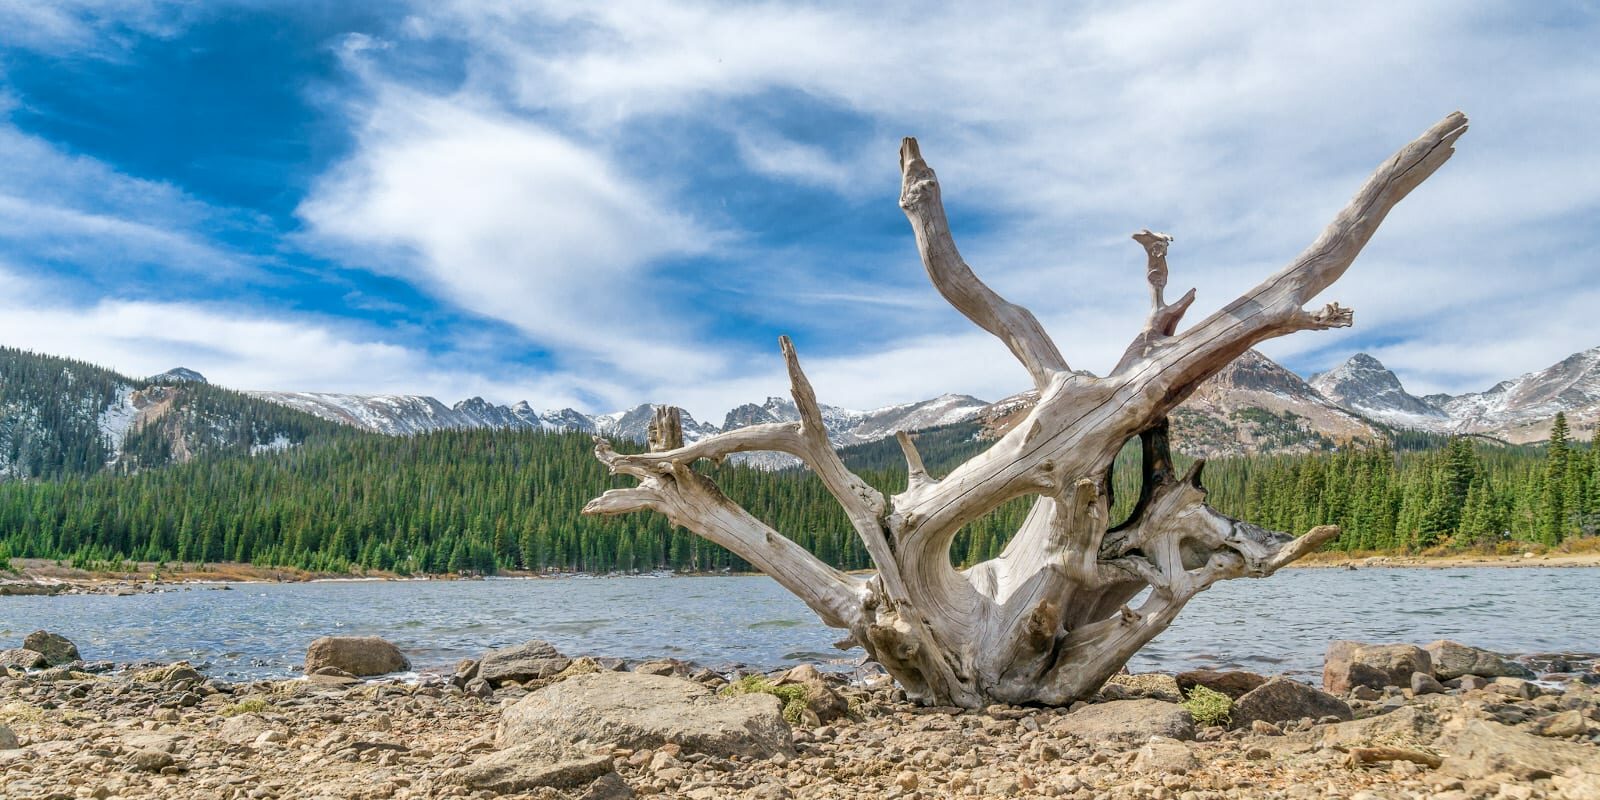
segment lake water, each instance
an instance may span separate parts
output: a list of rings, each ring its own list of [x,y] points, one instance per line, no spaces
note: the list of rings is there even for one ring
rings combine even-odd
[[[442,668],[491,648],[537,638],[552,642],[568,654],[642,659],[669,656],[715,666],[739,663],[763,669],[802,662],[850,664],[861,651],[842,652],[831,647],[843,633],[821,625],[802,604],[765,577],[579,577],[519,580],[234,584],[230,592],[196,586],[171,592],[130,596],[0,597],[0,648],[15,646],[35,628],[61,633],[76,642],[86,659],[124,662],[188,660],[223,678],[282,677],[295,674],[310,640],[326,634],[381,636],[397,643],[419,669]],[[1600,569],[1310,569],[1288,570],[1268,579],[1226,581],[1195,598],[1176,623],[1130,662],[1133,671],[1173,671],[1200,666],[1235,667],[1265,672],[1320,673],[1323,652],[1331,639],[1422,643],[1443,637],[1507,652],[1600,651]]]

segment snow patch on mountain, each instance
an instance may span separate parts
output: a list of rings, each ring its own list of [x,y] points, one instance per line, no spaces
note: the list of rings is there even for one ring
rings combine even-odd
[[[116,399],[99,412],[97,423],[98,429],[110,452],[108,463],[113,463],[120,458],[126,438],[138,416],[139,412],[134,403],[134,387],[127,385],[118,386]]]
[[[537,412],[525,401],[504,407],[474,396],[449,407],[432,397],[416,395],[360,395],[310,392],[253,391],[248,394],[333,421],[388,435],[410,435],[445,429],[505,428],[579,432],[644,442],[657,405],[643,404],[612,413],[588,415],[570,408]],[[971,420],[988,404],[971,396],[949,394],[928,400],[863,411],[822,405],[822,415],[830,440],[838,447],[884,439],[898,430],[912,431]],[[681,413],[685,441],[691,443],[721,432],[751,425],[798,421],[800,414],[791,399],[770,396],[761,404],[744,404],[728,412],[721,426],[697,420],[685,411]],[[780,454],[773,458],[742,455],[735,460],[770,467],[791,466],[794,459]]]
[[[270,442],[252,444],[250,448],[251,455],[260,455],[265,453],[280,452],[289,449],[294,444],[286,435],[279,433]]]
[[[1357,354],[1338,368],[1315,378],[1313,384],[1333,401],[1356,413],[1398,427],[1441,433],[1485,435],[1517,443],[1547,440],[1551,423],[1556,412],[1564,412],[1575,435],[1584,438],[1600,427],[1600,346],[1574,354],[1550,367],[1499,383],[1487,391],[1456,396],[1436,394],[1418,398],[1405,392],[1398,378],[1370,355]]]
[[[1325,397],[1344,408],[1373,420],[1400,427],[1434,431],[1447,430],[1451,424],[1450,415],[1433,403],[1407,393],[1396,375],[1373,357],[1364,353],[1358,353],[1334,369],[1313,377],[1310,384]]]

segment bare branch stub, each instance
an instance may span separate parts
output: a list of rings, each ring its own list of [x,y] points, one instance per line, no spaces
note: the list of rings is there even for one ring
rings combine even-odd
[[[909,469],[906,490],[887,499],[848,469],[829,442],[816,395],[787,336],[780,342],[800,420],[727,431],[686,445],[675,409],[658,409],[647,453],[622,456],[598,439],[595,454],[613,473],[638,478],[639,486],[609,491],[586,506],[586,513],[658,512],[744,558],[800,597],[829,624],[843,628],[920,703],[977,707],[995,702],[1064,704],[1091,694],[1144,644],[1167,627],[1190,599],[1219,580],[1266,576],[1339,535],[1336,526],[1318,526],[1297,539],[1222,515],[1207,505],[1200,461],[1181,478],[1174,473],[1166,417],[1196,386],[1256,343],[1294,332],[1348,326],[1353,315],[1336,303],[1308,312],[1304,304],[1343,274],[1393,206],[1448,159],[1466,126],[1465,116],[1452,113],[1383,163],[1311,247],[1266,281],[1180,334],[1176,327],[1196,298],[1192,288],[1173,303],[1165,302],[1171,236],[1143,229],[1133,237],[1145,250],[1151,309],[1142,331],[1106,378],[1072,371],[1032,312],[999,296],[975,276],[955,249],[936,176],[912,138],[901,144],[902,205],[927,272],[939,294],[980,327],[1002,340],[1031,376],[1038,399],[1024,419],[987,449],[934,481],[908,433],[896,433]],[[828,566],[724,497],[708,479],[689,469],[695,460],[764,449],[800,457],[837,499],[878,569],[862,580]],[[998,557],[959,571],[951,562],[949,546],[960,529],[1013,498],[1035,495],[1034,507]],[[1136,435],[1144,449],[1141,493],[1128,520],[1111,528],[1111,469],[1118,450]]]
[[[654,410],[654,416],[649,424],[647,433],[649,449],[653,452],[660,452],[674,450],[682,447],[684,442],[682,429],[681,410],[674,406],[657,406]]]

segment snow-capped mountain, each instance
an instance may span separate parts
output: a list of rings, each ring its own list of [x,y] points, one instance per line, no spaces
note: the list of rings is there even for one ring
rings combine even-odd
[[[509,406],[497,405],[477,396],[449,406],[428,395],[365,395],[307,392],[251,391],[247,394],[339,423],[387,435],[410,435],[448,429],[506,428],[596,433],[644,441],[654,408],[647,404],[612,414],[590,416],[570,408],[536,412],[525,400]],[[704,435],[704,427],[685,413],[684,428],[686,439],[693,441]]]
[[[530,428],[596,433],[615,438],[645,441],[655,407],[648,403],[610,414],[588,415],[570,408],[539,412],[525,402],[503,407],[475,397],[448,406],[432,397],[416,395],[359,395],[301,392],[255,391],[248,394],[337,422],[388,435],[408,435],[443,429]],[[823,417],[831,439],[838,447],[891,437],[896,430],[916,430],[970,420],[988,403],[965,395],[945,395],[929,400],[866,411],[823,406]],[[750,425],[798,420],[799,414],[791,400],[771,396],[763,404],[744,404],[728,412],[722,426],[699,422],[685,411],[682,418],[685,440],[691,442],[716,433]]]
[[[1361,353],[1313,382],[1333,400],[1349,410],[1395,426],[1443,433],[1482,434],[1520,444],[1547,439],[1552,418],[1557,411],[1565,412],[1574,435],[1586,439],[1600,424],[1600,346],[1576,353],[1545,369],[1502,382],[1487,391],[1456,396],[1437,394],[1419,398],[1406,393],[1397,378],[1374,358]]]
[[[1383,366],[1376,358],[1364,353],[1357,353],[1335,369],[1314,376],[1309,384],[1326,398],[1343,407],[1370,419],[1400,427],[1427,430],[1442,430],[1449,427],[1450,419],[1444,410],[1428,400],[1411,395],[1404,388],[1396,375]]]
[[[891,406],[864,412],[823,405],[820,410],[831,441],[838,447],[878,440],[892,436],[899,430],[913,431],[972,420],[989,403],[966,395],[945,394],[925,401]],[[769,397],[762,405],[745,404],[728,412],[721,430],[730,430],[751,425],[799,420],[799,413],[793,402],[787,398]]]
[[[1369,421],[1329,401],[1304,379],[1255,350],[1250,350],[1198,387],[1172,415],[1172,430],[1175,447],[1193,454],[1209,456],[1269,452],[1290,453],[1329,449],[1355,442],[1381,442],[1387,437]]]

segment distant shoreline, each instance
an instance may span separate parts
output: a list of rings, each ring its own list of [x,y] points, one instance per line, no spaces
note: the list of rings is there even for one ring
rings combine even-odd
[[[1467,553],[1433,556],[1411,555],[1354,555],[1332,552],[1312,553],[1288,567],[1313,569],[1414,568],[1455,569],[1460,568],[1567,568],[1600,567],[1600,552],[1563,553],[1559,552],[1536,554],[1527,553],[1510,555]]]
[[[238,583],[374,582],[478,580],[484,578],[513,579],[637,577],[643,575],[690,577],[751,576],[756,572],[601,573],[507,571],[488,576],[448,574],[404,575],[374,571],[359,573],[331,573],[233,563],[209,564],[140,564],[132,571],[94,571],[59,565],[48,559],[12,559],[13,573],[0,573],[0,595],[71,593],[141,593],[172,585],[216,585]],[[1354,554],[1328,552],[1311,554],[1288,568],[1313,569],[1423,568],[1442,569],[1481,568],[1600,568],[1600,552],[1497,555],[1468,553],[1433,556],[1394,554]]]

